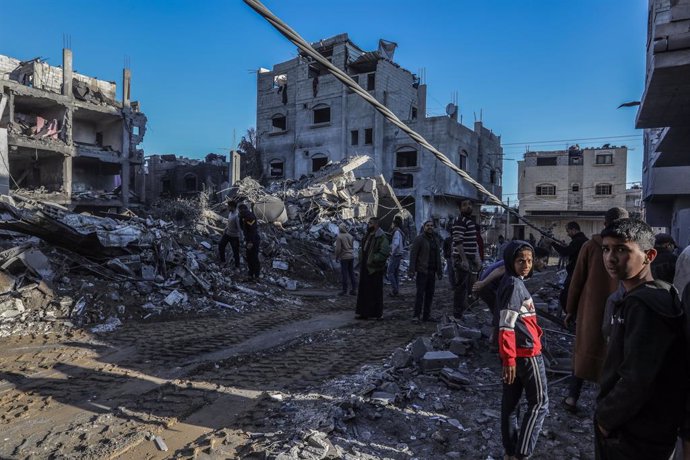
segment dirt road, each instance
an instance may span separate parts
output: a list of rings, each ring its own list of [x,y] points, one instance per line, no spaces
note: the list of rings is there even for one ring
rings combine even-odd
[[[411,324],[412,290],[410,286],[402,298],[387,299],[383,321],[358,321],[354,319],[354,297],[315,292],[288,302],[262,301],[265,305],[251,313],[230,313],[222,316],[179,319],[165,322],[128,324],[113,333],[96,335],[84,331],[58,336],[53,335],[3,339],[0,344],[0,458],[165,458],[172,455],[194,455],[188,446],[204,434],[223,428],[237,434],[239,446],[243,432],[262,427],[266,416],[266,391],[302,391],[329,379],[355,372],[364,364],[379,363],[396,348],[404,346],[418,336],[430,334],[436,327],[433,323]],[[161,435],[169,450],[162,453],[151,440],[152,435]]]

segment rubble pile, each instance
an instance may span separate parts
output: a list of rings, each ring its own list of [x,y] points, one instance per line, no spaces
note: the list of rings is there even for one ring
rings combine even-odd
[[[475,309],[459,323],[443,316],[431,336],[420,336],[405,347],[395,350],[383,364],[363,366],[356,374],[341,377],[297,393],[266,392],[258,403],[266,423],[243,433],[244,443],[236,453],[228,449],[235,439],[231,429],[221,429],[199,439],[193,446],[196,452],[212,455],[236,455],[241,458],[304,459],[341,458],[355,460],[382,458],[394,459],[435,458],[460,459],[468,458],[497,459],[503,456],[500,431],[501,369],[497,354],[489,350],[489,310]],[[560,400],[566,392],[565,375],[549,368],[550,413],[544,424],[534,458],[591,458],[593,454],[590,433],[595,387],[585,386],[581,401],[581,413],[575,416],[560,408]],[[572,350],[573,338],[566,334],[554,333],[555,328],[546,318],[539,320],[545,329],[544,342],[549,355],[563,357]],[[541,295],[552,295],[552,273],[546,273],[528,282],[530,290],[537,291],[536,286],[545,286]],[[544,304],[543,298],[536,295],[535,299]]]
[[[331,164],[312,176],[275,184],[267,189],[251,179],[241,180],[231,191],[231,197],[251,202],[260,223],[263,274],[262,285],[275,286],[275,292],[251,288],[237,281],[237,274],[217,263],[217,243],[227,223],[226,218],[208,206],[208,196],[202,193],[197,200],[160,201],[149,213],[140,215],[130,211],[102,216],[74,213],[60,205],[21,194],[0,200],[0,230],[5,237],[1,244],[8,249],[0,254],[0,280],[3,284],[3,298],[0,304],[0,336],[46,332],[86,326],[97,332],[109,332],[129,319],[146,320],[161,317],[270,307],[255,301],[268,296],[279,299],[281,289],[292,290],[309,286],[307,280],[334,280],[333,247],[339,224],[345,223],[358,241],[364,236],[364,221],[373,216],[392,219],[397,214],[411,219],[383,178],[355,179],[353,170],[367,161],[368,157],[356,157],[341,163]],[[300,274],[301,280],[291,278],[288,274]]]
[[[353,171],[370,159],[366,156],[357,156],[338,163],[331,163],[312,175],[296,180],[277,181],[265,188],[251,178],[246,178],[238,182],[229,194],[231,198],[250,201],[254,206],[253,210],[259,220],[276,225],[274,229],[264,228],[262,250],[265,256],[296,266],[300,271],[305,270],[321,278],[334,269],[332,255],[334,242],[339,231],[339,224],[344,223],[355,238],[356,251],[366,229],[364,223],[371,217],[379,217],[382,227],[387,228],[395,216],[400,216],[414,229],[413,217],[401,205],[392,188],[381,175],[374,178],[356,179]]]
[[[106,217],[72,213],[55,204],[24,199],[17,202],[6,199],[0,203],[0,230],[3,234],[2,246],[8,248],[0,254],[0,336],[67,330],[75,326],[89,326],[95,332],[108,332],[127,320],[228,311],[239,312],[249,308],[269,308],[269,305],[257,305],[256,301],[270,294],[264,289],[252,289],[237,282],[237,275],[218,265],[216,253],[218,230],[204,216],[207,212],[186,203],[170,205],[169,210],[176,210],[175,220],[185,221],[185,226],[152,217],[141,218],[131,213]],[[269,268],[262,282],[270,285],[297,288],[297,281],[288,282],[284,276],[274,276]],[[280,299],[280,292],[272,292],[270,297]]]

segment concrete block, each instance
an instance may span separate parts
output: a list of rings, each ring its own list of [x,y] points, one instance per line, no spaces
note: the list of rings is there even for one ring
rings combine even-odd
[[[456,337],[450,340],[449,351],[459,356],[465,356],[471,345],[467,339],[460,337]]]
[[[457,337],[464,337],[473,340],[479,340],[482,336],[482,332],[476,329],[470,328],[461,325],[457,325]]]
[[[154,438],[154,442],[159,450],[166,452],[168,451],[168,448],[165,442],[159,435]]]
[[[146,281],[153,281],[155,278],[156,274],[155,267],[150,265],[142,265],[141,268],[141,272],[142,278]]]
[[[377,391],[372,394],[371,399],[372,401],[381,403],[385,405],[391,404],[395,402],[395,395],[393,394],[381,391]]]
[[[413,342],[411,346],[411,350],[412,356],[415,361],[419,361],[427,352],[433,351],[433,346],[430,339],[425,337],[420,337]]]
[[[447,367],[441,370],[440,377],[444,382],[456,384],[461,385],[469,385],[471,382],[469,376],[456,369],[452,369]]]
[[[460,362],[459,357],[453,353],[448,351],[432,351],[425,354],[420,361],[421,370],[426,373],[429,372],[439,371],[445,367],[448,367],[453,369],[458,367]]]
[[[390,362],[391,367],[397,369],[407,367],[411,365],[412,361],[412,357],[411,353],[401,349],[396,349],[391,357]]]
[[[437,328],[439,334],[445,339],[451,339],[457,336],[457,330],[456,325],[452,324],[444,326],[439,325]]]

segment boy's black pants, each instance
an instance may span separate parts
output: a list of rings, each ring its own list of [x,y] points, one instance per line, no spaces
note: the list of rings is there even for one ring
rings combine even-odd
[[[544,419],[548,412],[548,390],[543,357],[539,355],[534,357],[516,359],[516,377],[513,383],[509,385],[504,383],[503,388],[501,412],[501,426],[503,446],[507,455],[522,458],[530,456],[534,450]],[[521,427],[518,432],[518,407],[524,389],[528,404],[528,408],[522,419]]]

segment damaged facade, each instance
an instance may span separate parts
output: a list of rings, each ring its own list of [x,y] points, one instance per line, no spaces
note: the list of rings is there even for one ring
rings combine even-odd
[[[644,128],[644,153],[642,177],[645,218],[651,226],[658,227],[671,234],[677,243],[684,247],[690,240],[690,183],[687,179],[690,171],[690,0],[649,0],[649,6],[645,88],[637,116],[636,129]]]
[[[257,149],[261,152],[265,175],[268,179],[295,178],[315,172],[330,162],[335,162],[357,155],[367,155],[373,160],[356,171],[358,177],[381,174],[393,187],[400,201],[419,222],[429,216],[440,218],[457,214],[457,201],[464,197],[479,200],[476,190],[422,149],[360,97],[352,92],[318,64],[301,54],[296,58],[273,66],[273,70],[259,69],[257,76]],[[397,44],[381,40],[377,51],[366,52],[350,41],[346,33],[311,44],[335,65],[346,72],[408,125],[447,155],[450,159],[497,196],[501,196],[502,162],[500,138],[476,121],[472,130],[458,121],[458,107],[450,104],[447,111],[449,116],[426,117],[426,87],[417,76],[392,61]]]
[[[39,58],[23,61],[0,54],[0,151],[2,175],[0,182],[0,193],[8,193],[10,189],[16,193],[49,200],[72,208],[123,207],[142,201],[144,178],[142,174],[143,151],[136,147],[142,142],[146,129],[146,117],[139,109],[139,102],[130,101],[131,70],[123,69],[122,101],[116,101],[116,84],[79,74],[73,71],[71,49],[63,49],[63,67],[50,66]]]
[[[146,158],[146,203],[150,204],[160,198],[189,197],[197,194],[202,191],[210,192],[215,201],[222,199],[229,186],[230,164],[224,156],[210,153],[202,160],[177,157],[171,154],[167,155],[154,155]]]

